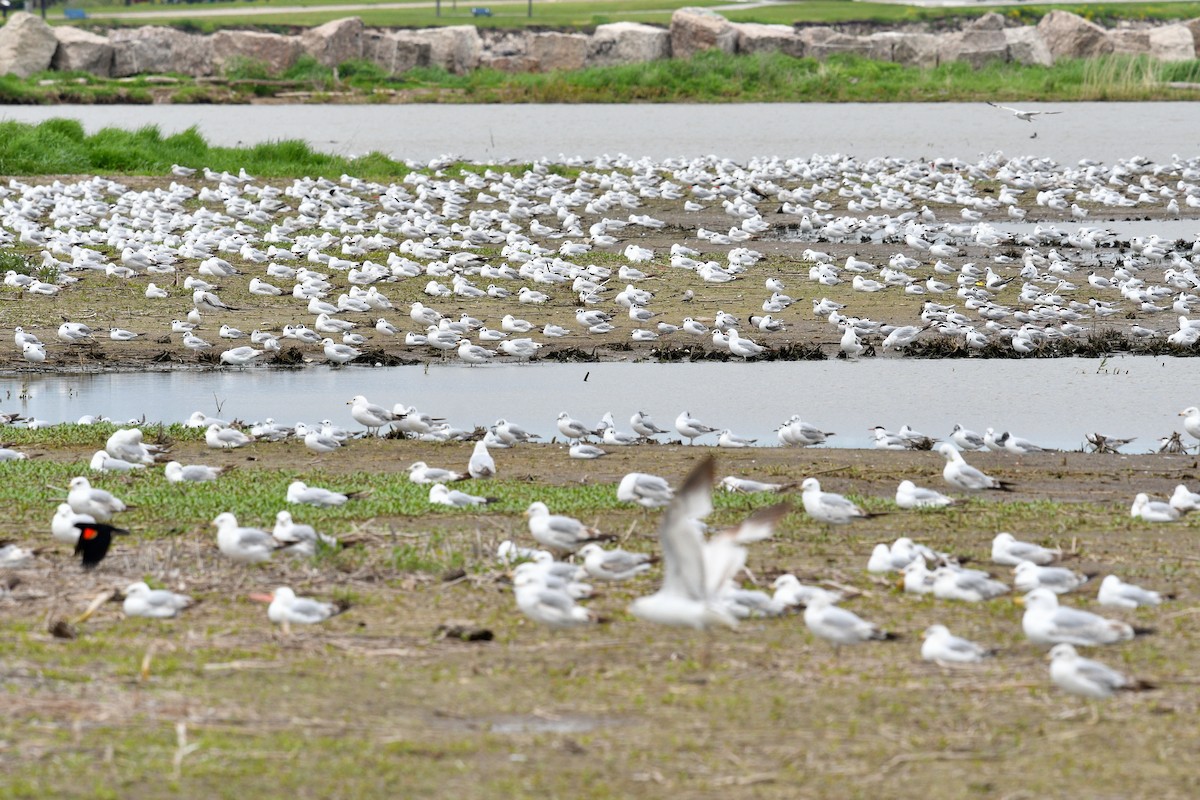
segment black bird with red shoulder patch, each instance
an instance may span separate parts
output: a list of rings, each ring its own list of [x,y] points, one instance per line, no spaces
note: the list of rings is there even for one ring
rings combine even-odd
[[[82,565],[84,569],[92,569],[104,559],[109,549],[113,535],[126,535],[130,532],[105,523],[93,522],[79,522],[74,525],[80,530],[80,536],[76,544],[75,554],[82,555]]]

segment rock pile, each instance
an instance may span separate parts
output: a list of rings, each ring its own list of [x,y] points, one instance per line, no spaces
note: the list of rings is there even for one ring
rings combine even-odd
[[[199,77],[221,73],[234,64],[257,60],[270,75],[283,72],[305,54],[330,67],[363,58],[396,75],[421,66],[437,66],[459,75],[483,66],[509,71],[547,71],[639,63],[673,57],[686,58],[710,48],[730,53],[781,52],[794,57],[826,58],[840,53],[922,67],[959,60],[977,67],[994,60],[1050,66],[1057,58],[1088,58],[1112,53],[1145,54],[1163,61],[1194,60],[1200,40],[1200,19],[1154,27],[1107,29],[1069,12],[1054,9],[1034,26],[1017,26],[994,12],[970,21],[961,30],[933,33],[916,29],[854,34],[823,26],[800,27],[732,22],[706,8],[682,8],[674,12],[669,29],[632,22],[599,25],[591,35],[561,32],[480,30],[470,25],[411,30],[370,29],[357,17],[335,20],[295,36],[229,29],[207,36],[186,33],[166,26],[115,30],[106,37],[67,26],[52,28],[31,13],[15,13],[0,31],[0,75],[11,72],[23,77],[44,69],[82,70],[106,77],[173,72]]]

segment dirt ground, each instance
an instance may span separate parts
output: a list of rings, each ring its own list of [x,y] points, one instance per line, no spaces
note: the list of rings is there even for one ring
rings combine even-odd
[[[0,601],[0,625],[12,647],[4,659],[0,760],[8,796],[243,796],[256,791],[301,797],[366,796],[388,791],[414,796],[871,797],[913,791],[932,797],[1190,797],[1197,737],[1194,520],[1159,527],[1129,519],[1128,506],[1134,492],[1168,493],[1176,482],[1195,482],[1196,456],[1053,454],[1024,457],[977,453],[969,461],[1017,487],[940,512],[901,512],[888,502],[900,478],[942,488],[937,453],[774,449],[719,453],[717,472],[786,483],[817,475],[827,490],[851,493],[883,516],[829,532],[797,509],[770,540],[752,547],[745,585],[765,587],[782,571],[856,594],[845,605],[903,638],[835,651],[809,634],[799,616],[745,621],[737,631],[702,634],[648,625],[623,611],[631,599],[655,590],[659,574],[602,588],[587,604],[610,621],[584,630],[550,631],[520,617],[493,547],[504,538],[532,545],[519,511],[362,516],[354,501],[322,527],[363,540],[335,555],[245,568],[223,561],[194,502],[222,483],[181,492],[177,504],[129,511],[142,531],[169,528],[183,532],[122,540],[97,571],[83,574],[62,545],[46,548]],[[1020,610],[1007,597],[979,605],[915,598],[863,570],[873,544],[905,535],[988,566],[989,542],[999,529],[1066,550],[1064,564],[1176,593],[1163,608],[1130,612],[1095,607],[1095,582],[1062,600],[1157,629],[1156,634],[1087,654],[1159,684],[1156,691],[1094,704],[1067,696],[1049,683],[1043,651],[1020,634]],[[609,485],[634,468],[678,480],[709,450],[678,445],[625,448],[597,462],[571,462],[556,444],[494,452],[501,480],[463,487],[504,498],[559,491],[563,505],[586,485]],[[466,461],[470,446],[357,440],[299,473],[313,483],[383,492],[414,459],[449,466]],[[123,619],[118,603],[106,603],[68,639],[55,638],[48,626],[75,617],[98,593],[146,577],[202,600],[175,621]],[[261,445],[223,455],[180,441],[171,454],[186,463],[236,464],[242,479],[269,486],[294,477],[307,455],[299,445]],[[288,584],[304,595],[349,600],[350,610],[324,624],[282,636],[248,594]],[[940,667],[919,659],[920,632],[935,621],[1001,652],[982,666]],[[576,515],[620,535],[627,549],[656,552],[656,512],[606,507]],[[0,534],[44,547],[50,504],[40,498],[13,505]],[[44,470],[88,456],[90,449],[46,447],[29,464]],[[111,478],[111,490],[132,492],[158,477]],[[745,514],[736,501],[723,503],[716,520],[730,523]],[[492,638],[473,642],[442,635],[446,627]],[[395,553],[415,548],[425,561],[398,564]]]

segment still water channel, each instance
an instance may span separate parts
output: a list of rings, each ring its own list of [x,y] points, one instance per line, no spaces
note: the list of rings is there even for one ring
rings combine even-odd
[[[610,410],[624,431],[633,412],[644,409],[665,429],[683,409],[707,423],[775,446],[774,428],[793,414],[837,434],[829,444],[840,447],[871,447],[870,426],[881,425],[894,430],[906,423],[931,436],[946,437],[955,422],[981,432],[990,425],[1052,448],[1079,449],[1087,433],[1139,438],[1128,450],[1146,453],[1163,436],[1182,429],[1178,411],[1200,401],[1200,374],[1193,359],[1121,357],[1112,359],[996,360],[924,360],[882,359],[861,361],[672,364],[616,363],[327,369],[195,371],[7,377],[0,384],[0,406],[53,422],[74,421],[87,414],[170,422],[183,420],[195,410],[250,422],[272,417],[284,423],[330,419],[353,428],[346,402],[359,393],[380,404],[405,403],[465,428],[506,418],[548,438],[556,433],[555,417],[563,410],[590,424]]]
[[[861,157],[893,156],[911,158],[955,157],[972,160],[998,149],[1010,155],[1048,156],[1066,164],[1087,158],[1110,162],[1139,154],[1158,161],[1200,152],[1200,134],[1193,102],[1031,104],[1030,108],[1052,108],[1064,112],[1029,124],[982,103],[566,105],[507,105],[69,106],[13,106],[0,108],[0,120],[39,121],[57,116],[79,119],[90,132],[106,126],[134,128],[153,123],[168,134],[194,126],[214,145],[228,146],[283,139],[305,139],[316,149],[348,155],[379,151],[401,159],[426,161],[449,153],[472,159],[535,159],[624,153],[658,159],[713,154],[741,161],[760,156],[806,157],[816,153],[842,153]]]

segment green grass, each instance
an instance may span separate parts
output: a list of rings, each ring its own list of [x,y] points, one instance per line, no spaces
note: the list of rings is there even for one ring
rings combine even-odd
[[[842,54],[823,61],[774,53],[737,56],[711,51],[687,59],[563,72],[514,74],[483,68],[464,75],[453,75],[440,68],[418,68],[394,77],[367,61],[349,61],[336,72],[306,57],[281,76],[270,78],[261,64],[243,60],[229,67],[225,83],[197,83],[183,77],[169,87],[145,87],[174,102],[245,102],[283,92],[309,92],[309,102],[320,102],[335,90],[345,100],[364,102],[535,103],[698,102],[959,102],[985,100],[1066,101],[1191,99],[1200,94],[1194,89],[1171,88],[1169,82],[1200,82],[1200,61],[1165,63],[1143,56],[1110,56],[1094,59],[1063,59],[1051,67],[994,62],[978,69],[962,62],[923,69]],[[236,162],[240,151],[210,148],[192,131],[164,138],[152,127],[133,133],[106,131],[87,138],[74,123],[55,122],[43,131],[6,123],[0,138],[0,172],[25,174],[98,170],[153,173],[176,162],[194,166]],[[315,153],[299,142],[279,142],[261,146],[250,153],[264,175],[277,176],[352,171],[365,178],[404,174],[404,168],[375,153],[355,161]],[[23,81],[11,76],[0,79],[0,98],[13,102],[70,102],[72,93],[86,89],[94,102],[119,102],[139,86],[94,78],[64,79],[52,73],[41,73]]]
[[[249,148],[224,148],[209,146],[194,127],[165,138],[156,126],[147,126],[134,131],[108,127],[88,136],[78,120],[54,119],[35,125],[9,121],[0,123],[0,174],[19,175],[65,173],[164,174],[176,163],[198,167],[207,166],[217,171],[234,171],[250,163],[261,176],[273,177],[352,172],[364,178],[395,178],[408,173],[403,165],[375,152],[355,160],[317,152],[299,139],[265,143]]]

